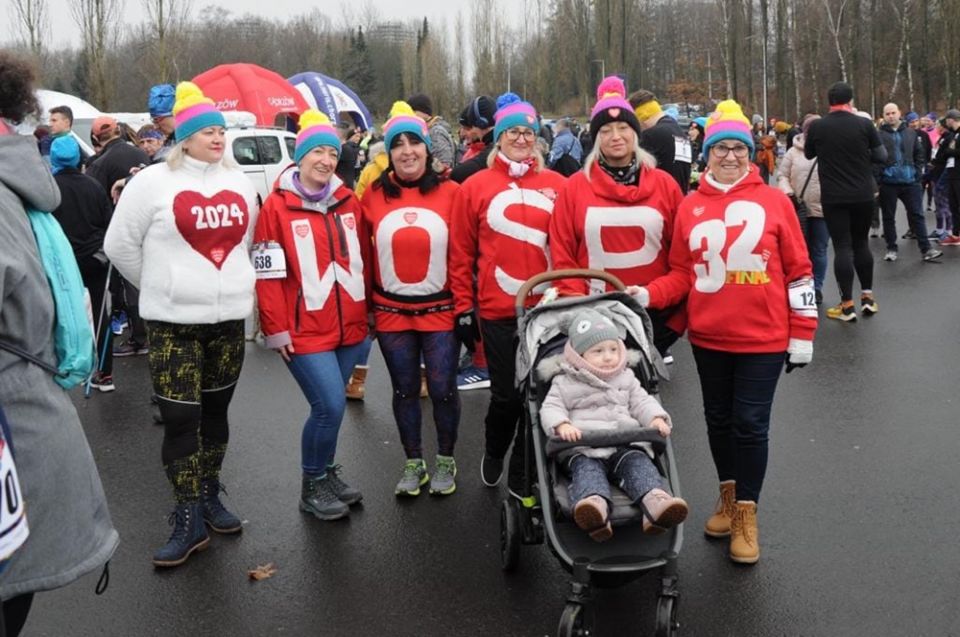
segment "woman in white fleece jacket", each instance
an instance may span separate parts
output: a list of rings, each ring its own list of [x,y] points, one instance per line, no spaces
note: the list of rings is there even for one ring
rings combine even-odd
[[[209,542],[205,524],[218,533],[238,533],[243,529],[239,518],[225,509],[219,498],[219,475],[229,436],[227,412],[242,365],[244,352],[244,318],[253,311],[255,275],[248,253],[258,210],[255,190],[241,170],[223,162],[225,119],[194,84],[186,82],[179,84],[174,110],[176,143],[165,162],[148,167],[131,180],[120,199],[104,241],[104,249],[118,271],[140,289],[140,312],[146,321],[150,345],[149,366],[165,429],[161,457],[175,494],[174,529],[168,543],[154,554],[153,564],[164,567],[183,564],[192,552],[206,548]]]
[[[627,351],[612,322],[595,311],[587,309],[577,314],[571,323],[560,369],[563,373],[555,378],[540,411],[541,425],[548,435],[570,442],[580,440],[584,431],[621,431],[646,427],[656,428],[664,438],[671,433],[670,418],[658,401],[645,391],[631,370],[626,367]],[[671,496],[664,490],[665,482],[648,454],[649,446],[640,444],[614,447],[575,447],[561,458],[571,475],[570,498],[574,504],[574,521],[596,541],[605,541],[612,536],[609,512],[611,495],[609,480],[614,480],[644,513],[643,528],[644,533],[656,534],[683,521],[687,513],[687,504],[680,498]]]

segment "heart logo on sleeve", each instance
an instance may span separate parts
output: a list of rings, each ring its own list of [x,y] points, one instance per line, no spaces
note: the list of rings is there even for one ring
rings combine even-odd
[[[173,211],[177,228],[184,239],[193,249],[207,259],[219,270],[233,249],[242,242],[249,223],[249,213],[246,200],[238,193],[226,190],[221,190],[209,198],[196,191],[184,191],[177,194],[173,203]]]

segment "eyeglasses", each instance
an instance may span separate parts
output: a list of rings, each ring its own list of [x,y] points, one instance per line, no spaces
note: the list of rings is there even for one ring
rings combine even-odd
[[[512,128],[505,131],[504,134],[509,141],[515,141],[522,137],[525,141],[530,142],[535,141],[536,135],[534,131],[530,129],[524,129]]]
[[[711,147],[711,150],[716,157],[721,158],[725,157],[732,152],[735,158],[744,158],[748,156],[750,148],[745,145],[728,146],[721,144],[716,144]]]

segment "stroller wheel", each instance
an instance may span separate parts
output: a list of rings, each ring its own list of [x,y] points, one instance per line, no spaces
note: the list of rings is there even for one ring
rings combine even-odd
[[[591,633],[590,627],[586,626],[584,607],[580,604],[568,602],[565,607],[560,619],[557,633],[558,637],[588,637]]]
[[[678,634],[679,627],[678,614],[678,600],[676,597],[663,595],[658,598],[655,633],[656,637],[672,637]]]
[[[504,571],[511,572],[515,570],[519,563],[521,539],[521,531],[519,515],[516,500],[509,496],[503,502],[501,508],[500,545],[502,567]]]

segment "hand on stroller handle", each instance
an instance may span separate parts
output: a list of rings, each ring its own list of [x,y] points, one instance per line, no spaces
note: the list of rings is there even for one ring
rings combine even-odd
[[[534,288],[545,282],[561,279],[600,279],[610,284],[618,291],[625,291],[625,286],[619,278],[604,271],[593,269],[564,269],[544,272],[534,276],[523,283],[517,293],[515,303],[515,307],[518,317],[523,314],[526,298]]]

